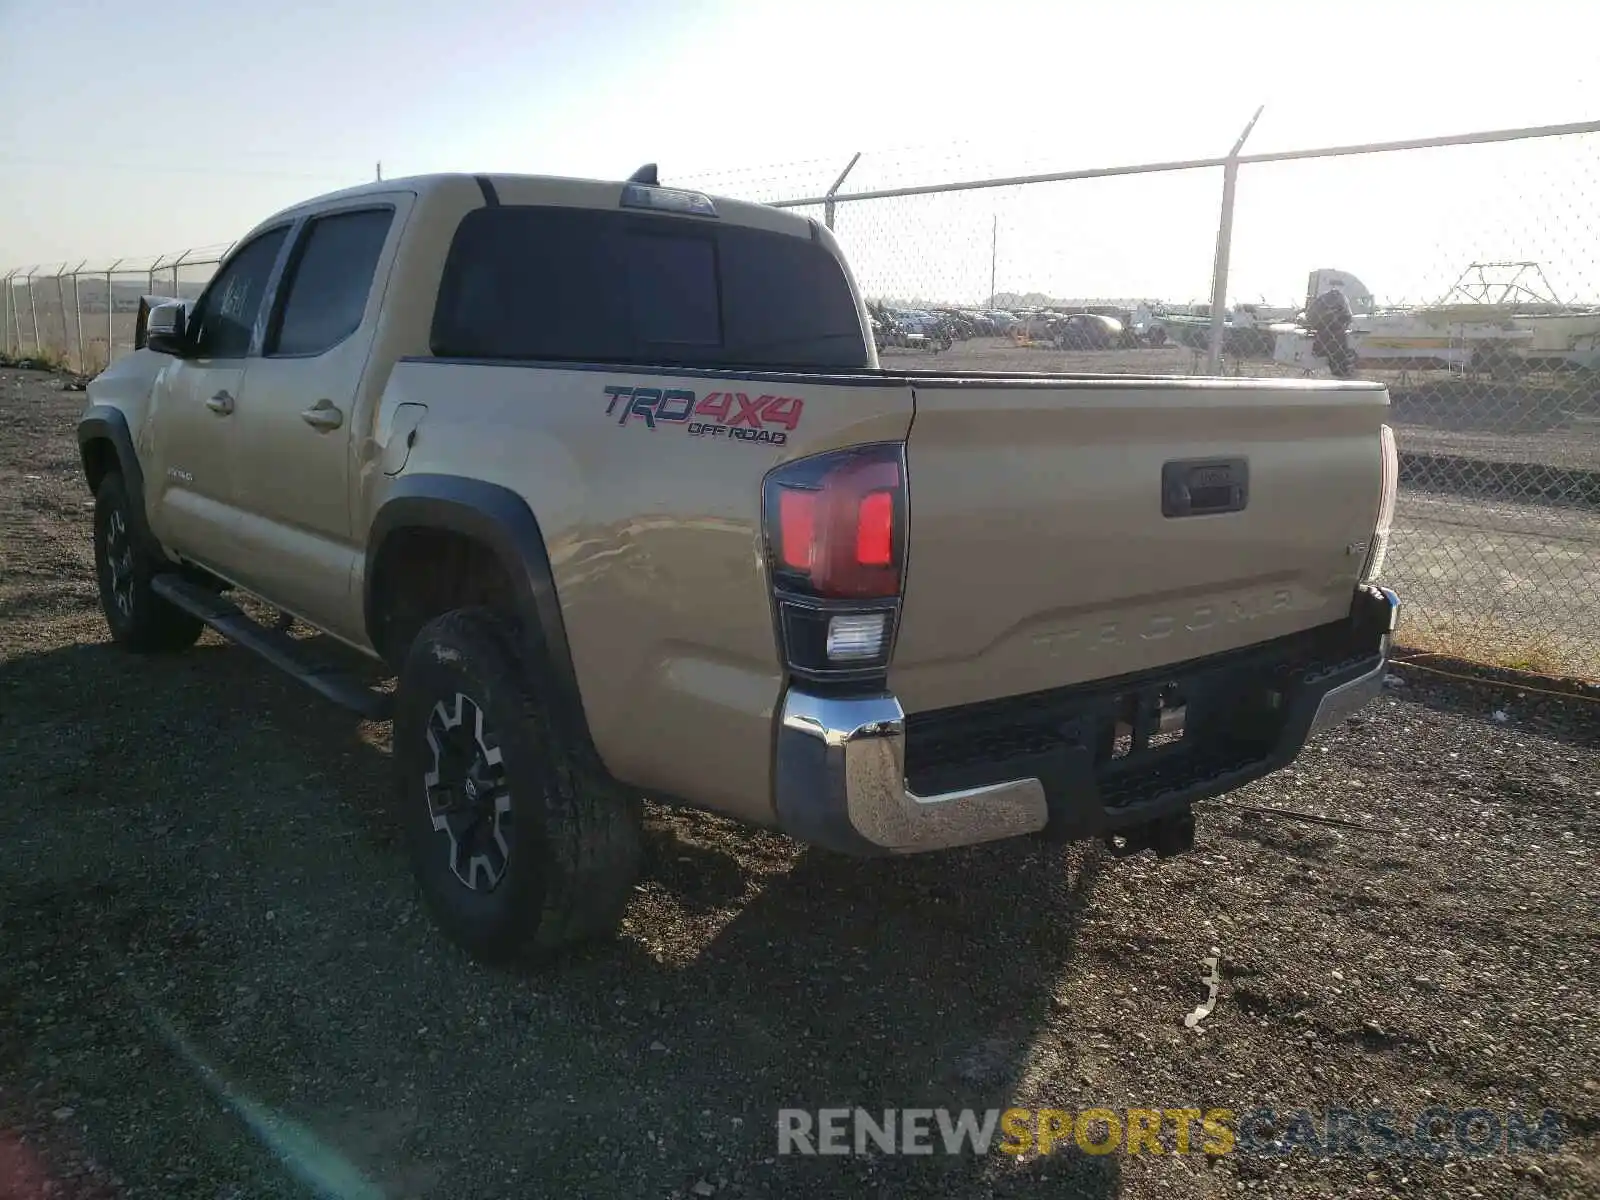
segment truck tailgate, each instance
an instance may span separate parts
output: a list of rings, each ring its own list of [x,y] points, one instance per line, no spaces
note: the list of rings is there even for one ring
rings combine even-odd
[[[925,711],[1159,667],[1271,639],[1345,617],[1377,518],[1382,482],[1380,435],[1389,400],[1381,385],[1314,381],[951,379],[918,381],[908,448],[909,535],[903,612],[889,682],[907,712]]]

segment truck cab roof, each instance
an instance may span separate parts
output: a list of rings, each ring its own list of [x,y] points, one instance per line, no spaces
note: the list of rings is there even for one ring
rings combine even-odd
[[[568,207],[607,209],[621,207],[628,188],[658,193],[686,193],[708,199],[713,215],[679,213],[689,219],[714,220],[809,238],[818,237],[815,221],[795,213],[763,205],[719,197],[665,183],[653,186],[622,181],[606,181],[538,174],[453,172],[416,175],[374,181],[313,197],[273,214],[271,220],[370,196],[374,198],[399,191],[415,194],[420,204],[469,191],[481,195],[483,204]],[[668,212],[673,210],[657,207],[651,211]]]

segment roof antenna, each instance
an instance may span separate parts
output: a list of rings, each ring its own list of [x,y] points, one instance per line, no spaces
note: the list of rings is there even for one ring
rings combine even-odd
[[[628,183],[649,186],[659,186],[658,169],[656,163],[647,163],[634,172],[626,181]]]

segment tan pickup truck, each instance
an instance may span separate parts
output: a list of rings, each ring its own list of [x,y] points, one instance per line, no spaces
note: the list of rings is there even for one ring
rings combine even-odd
[[[269,218],[239,243],[198,301],[154,308],[138,350],[93,381],[79,429],[102,602],[114,641],[135,652],[180,651],[208,624],[370,717],[394,716],[395,803],[422,889],[448,934],[482,957],[554,948],[616,927],[639,865],[639,798],[701,806],[847,854],[906,853],[1022,835],[1104,839],[1118,852],[1177,853],[1193,844],[1193,804],[1284,766],[1315,730],[1341,719],[1380,689],[1398,601],[1377,585],[1397,483],[1386,390],[1371,383],[1106,376],[908,375],[879,367],[864,304],[832,235],[803,216],[659,186],[650,167],[624,183],[460,174],[386,181],[315,199]],[[226,592],[246,593],[394,669],[393,703],[229,602]]]

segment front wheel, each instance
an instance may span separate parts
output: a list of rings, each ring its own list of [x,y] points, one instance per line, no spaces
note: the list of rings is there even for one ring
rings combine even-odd
[[[435,917],[448,936],[477,958],[498,962],[523,951],[548,952],[615,932],[630,898],[641,855],[639,802],[573,770],[547,711],[530,686],[516,630],[485,608],[453,610],[425,624],[413,641],[400,672],[393,733],[397,802],[415,876]]]
[[[107,473],[97,488],[93,523],[95,564],[101,604],[114,643],[136,653],[171,653],[193,646],[203,630],[203,622],[169,603],[151,588],[152,579],[166,565],[140,543],[134,532],[132,501],[120,473]]]

